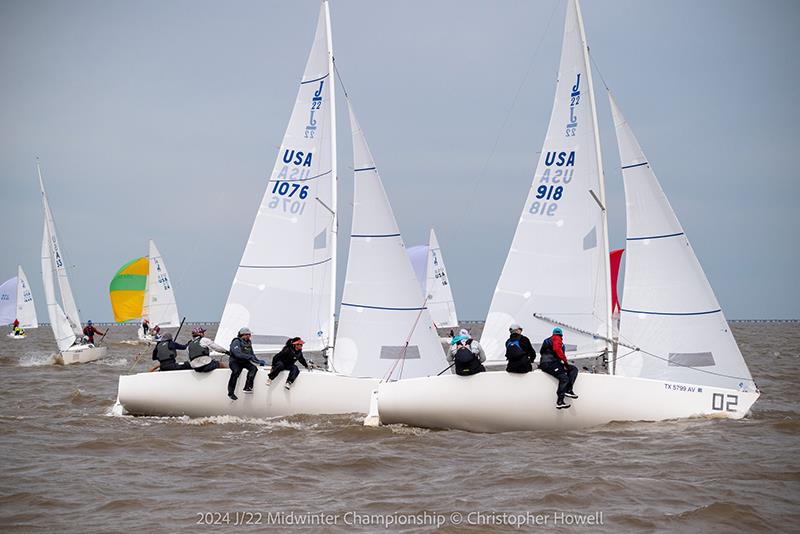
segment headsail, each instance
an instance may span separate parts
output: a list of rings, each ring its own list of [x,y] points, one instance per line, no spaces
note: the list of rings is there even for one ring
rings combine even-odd
[[[24,329],[32,329],[38,327],[38,321],[31,290],[25,273],[20,265],[18,268],[17,282],[16,317],[20,322],[20,326]]]
[[[354,376],[404,378],[424,376],[434,374],[446,367],[444,355],[426,306],[427,299],[423,295],[405,250],[405,246],[388,199],[363,133],[351,108],[350,119],[353,138],[355,184],[354,189],[353,220],[347,269],[336,341],[336,352],[330,363],[333,370]]]
[[[58,316],[54,319],[50,309],[54,303],[69,325],[74,337],[82,335],[82,328],[79,315],[71,289],[65,266],[65,262],[55,231],[55,224],[44,187],[39,163],[37,158],[37,170],[42,197],[44,216],[44,237],[47,241],[43,243],[43,279],[49,278],[49,284],[52,291],[52,299],[47,293],[48,283],[45,279],[45,289],[51,322],[53,326],[57,341],[66,338],[65,332],[56,332],[56,323],[62,323],[62,318]],[[59,289],[63,309],[55,302],[54,276]],[[45,266],[45,257],[48,261]],[[59,348],[63,350],[59,342]]]
[[[336,175],[334,91],[328,4],[323,2],[319,15],[315,38],[300,85],[294,108],[271,175],[232,285],[216,337],[216,343],[226,346],[241,327],[248,326],[253,332],[253,346],[257,352],[277,352],[289,337],[299,336],[306,340],[305,350],[321,350],[332,342],[335,289],[336,215]]]
[[[738,389],[751,389],[754,385],[749,371],[712,289],[674,212],[633,133],[614,100],[609,93],[618,142],[625,189],[627,222],[627,255],[620,324],[620,340],[641,348],[641,351],[619,356],[616,365],[616,374]]]
[[[524,327],[526,335],[536,343],[550,335],[553,324],[533,317],[535,313],[608,338],[611,326],[605,196],[598,138],[594,98],[586,44],[579,8],[575,0],[570,0],[568,4],[555,100],[548,130],[536,171],[513,241],[494,294],[481,340],[489,359],[503,359],[509,324],[518,323]],[[568,350],[580,353],[600,352],[606,349],[606,340],[569,330],[565,340]]]
[[[144,297],[144,305],[142,317],[147,318],[152,326],[175,327],[181,325],[171,279],[167,271],[165,263],[153,240],[149,240],[149,247],[148,256],[149,268],[146,291]]]
[[[18,278],[14,277],[0,284],[0,325],[7,325],[13,323],[16,317],[16,306]]]

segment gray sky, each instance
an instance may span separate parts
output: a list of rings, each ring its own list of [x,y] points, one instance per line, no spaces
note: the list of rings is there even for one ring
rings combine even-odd
[[[147,238],[154,238],[171,272],[181,314],[192,320],[218,320],[289,117],[313,35],[319,5],[317,1],[78,1],[3,0],[0,4],[0,187],[2,191],[0,279],[13,277],[19,262],[29,275],[40,319],[47,321],[40,274],[42,215],[34,161],[39,156],[82,319],[111,320],[108,281],[124,262],[146,254]],[[800,107],[797,103],[800,6],[796,1],[681,1],[585,0],[582,5],[588,40],[597,65],[642,144],[729,318],[800,318],[797,152],[800,147]],[[563,1],[405,1],[333,0],[331,10],[336,61],[363,127],[408,247],[425,242],[431,225],[439,235],[461,319],[484,319],[534,172],[552,106],[565,6]],[[623,189],[612,123],[598,70],[594,70],[607,185],[611,248],[624,247],[625,223]],[[349,235],[352,191],[352,156],[345,107],[339,99],[340,235]],[[348,240],[340,240],[339,295],[344,275]]]

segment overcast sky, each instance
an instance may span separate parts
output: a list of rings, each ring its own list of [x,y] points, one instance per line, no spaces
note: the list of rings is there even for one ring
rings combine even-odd
[[[82,319],[111,320],[108,283],[122,263],[147,253],[147,238],[154,238],[172,276],[180,312],[191,320],[218,320],[285,129],[313,36],[319,5],[318,1],[79,1],[1,0],[0,5],[0,173],[2,241],[0,281],[13,277],[20,262],[30,278],[40,320],[47,321],[40,272],[42,213],[34,164],[38,154]],[[800,147],[798,88],[800,5],[797,1],[701,1],[585,0],[582,5],[588,40],[599,71],[594,70],[607,186],[611,248],[625,246],[624,196],[613,127],[600,76],[609,84],[665,189],[728,318],[800,318],[800,272],[797,158]],[[565,10],[565,1],[406,1],[332,0],[334,56],[373,153],[407,246],[426,242],[430,226],[436,228],[448,269],[460,318],[484,319],[534,172],[552,106]],[[352,156],[345,107],[339,99],[340,235],[349,235],[352,191]],[[339,295],[343,281],[348,239],[340,241]]]

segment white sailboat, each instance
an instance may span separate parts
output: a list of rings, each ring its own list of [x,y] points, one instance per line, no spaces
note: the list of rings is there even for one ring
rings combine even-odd
[[[654,175],[616,106],[612,104],[623,164],[628,210],[628,254],[620,336],[620,354],[611,360],[611,374],[580,373],[574,388],[580,396],[567,410],[555,409],[556,380],[538,370],[522,375],[493,371],[469,377],[451,375],[380,384],[365,424],[398,423],[435,428],[455,428],[480,432],[582,428],[614,421],[651,421],[698,416],[743,418],[760,395],[704,275]],[[569,356],[606,352],[611,339],[610,303],[604,193],[592,81],[584,30],[577,0],[569,0],[555,103],[536,175],[490,310],[482,340],[489,358],[500,361],[509,323],[521,323],[534,343],[548,336],[554,324],[564,324]],[[469,409],[464,409],[463,398],[471,398]]]
[[[78,312],[68,279],[63,257],[56,234],[54,221],[45,190],[39,163],[37,158],[37,170],[42,197],[44,216],[44,225],[42,247],[42,272],[44,289],[50,322],[59,351],[56,362],[62,364],[83,363],[106,357],[106,347],[98,347],[93,344],[76,343],[76,339],[82,339],[82,328]],[[57,284],[62,302],[59,306],[55,290]]]
[[[12,278],[0,285],[0,324],[11,324],[15,320],[19,320],[19,327],[23,330],[38,328],[38,322],[34,302],[27,278],[21,266],[18,266],[17,276]],[[13,339],[25,339],[26,333],[18,334],[12,331],[6,336]]]
[[[231,401],[225,394],[230,372],[224,369],[206,373],[176,371],[120,376],[118,402],[126,412],[139,415],[239,416],[263,417],[299,414],[367,413],[371,393],[382,378],[422,376],[445,368],[444,357],[405,252],[391,209],[360,129],[352,115],[356,185],[350,253],[344,299],[335,352],[329,350],[329,369],[303,372],[289,392],[283,388],[286,372],[266,387],[265,370],[259,370],[253,394]],[[253,347],[263,351],[276,351],[294,334],[309,339],[305,350],[329,349],[332,326],[332,306],[336,220],[335,182],[334,91],[328,2],[323,1],[314,42],[286,136],[233,285],[216,341],[226,347],[242,325],[254,330]],[[314,173],[292,170],[293,161],[323,163]],[[291,203],[296,196],[304,205],[292,212]],[[298,161],[285,155],[303,153]],[[291,240],[282,235],[291,231]]]
[[[432,320],[437,328],[452,328],[458,326],[458,320],[452,291],[443,256],[435,231],[430,229],[429,244],[407,248],[407,254],[413,265],[415,274],[423,291],[429,298],[427,306]]]
[[[177,327],[181,324],[171,279],[169,275],[164,261],[153,240],[149,240],[148,247],[148,263],[149,269],[145,288],[144,301],[142,313],[142,320],[147,319],[151,329],[157,326],[161,328],[168,327]],[[145,334],[142,326],[140,325],[137,332],[139,340],[154,343],[155,339],[151,333]]]

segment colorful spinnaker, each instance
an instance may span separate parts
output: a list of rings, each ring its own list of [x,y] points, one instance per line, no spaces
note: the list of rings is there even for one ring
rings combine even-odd
[[[145,293],[149,268],[148,257],[141,257],[130,261],[118,270],[111,282],[109,287],[111,303],[115,321],[120,323],[142,317]]]

